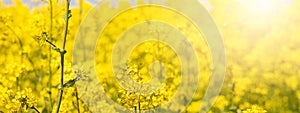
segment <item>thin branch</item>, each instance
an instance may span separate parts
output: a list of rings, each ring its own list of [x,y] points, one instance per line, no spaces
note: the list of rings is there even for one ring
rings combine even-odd
[[[61,58],[61,62],[60,66],[61,64],[60,79],[60,87],[63,87],[64,82],[63,84],[64,70],[64,62],[65,48],[67,35],[68,27],[69,20],[70,10],[69,11],[70,0],[66,0],[67,4],[66,2],[66,13],[65,17],[66,15],[65,22],[64,35],[62,45],[62,52],[60,52]],[[60,90],[59,88],[58,104],[57,103],[56,113],[58,113],[60,108],[61,103],[63,95],[63,88],[61,88]]]
[[[18,41],[21,51],[22,55],[21,53],[21,62],[23,62],[23,54],[24,50],[22,40],[21,42],[21,38],[15,31],[11,26],[7,25],[7,26],[16,37]]]
[[[64,37],[63,38],[62,49],[65,49],[67,35],[68,29],[69,20],[70,10],[69,11],[70,0],[65,0],[67,1],[66,6],[66,13],[65,17],[66,15],[65,19],[66,17],[65,22]]]
[[[75,86],[75,93],[76,99],[77,109],[78,113],[80,113],[79,100],[78,91],[76,85]]]
[[[17,38],[18,40],[19,45],[22,50],[23,53],[23,44],[21,40],[21,38],[15,31],[11,26],[7,25],[7,26]]]
[[[15,31],[11,26],[7,25],[6,25],[11,32],[15,35],[18,41],[19,46],[21,50],[21,63],[23,63],[24,53],[24,49],[23,44],[21,38]],[[25,54],[25,58],[26,56],[29,62],[32,66],[33,68],[34,66],[33,60],[29,57],[29,55],[28,54]],[[36,69],[33,69],[36,76],[40,75],[38,74]],[[20,82],[17,82],[17,87],[19,83]]]
[[[40,113],[38,109],[36,107],[33,106],[30,108],[34,110],[38,113]]]
[[[55,47],[57,46],[50,41],[46,39],[45,41],[51,45],[51,46]]]
[[[61,72],[60,77],[60,87],[63,87],[63,77],[64,73],[63,75],[64,71],[64,65],[63,67],[64,63],[64,54],[61,54],[61,62],[60,66],[61,64],[61,69],[60,74]],[[58,113],[60,108],[61,103],[63,94],[63,88],[60,88],[59,91],[58,102],[56,110],[56,113]]]
[[[11,26],[7,25],[7,26],[16,37],[18,41],[21,51],[21,63],[23,63],[23,59],[24,55],[23,56],[24,51],[23,44],[21,40],[21,38],[15,31]],[[16,80],[16,87],[18,91],[20,87],[21,89],[20,84],[19,77],[17,77]]]

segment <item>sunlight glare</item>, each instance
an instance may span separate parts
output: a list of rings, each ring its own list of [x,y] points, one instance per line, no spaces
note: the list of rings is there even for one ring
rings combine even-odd
[[[254,13],[263,14],[267,14],[274,13],[275,10],[276,12],[276,1],[272,0],[251,0],[249,4],[248,10]]]

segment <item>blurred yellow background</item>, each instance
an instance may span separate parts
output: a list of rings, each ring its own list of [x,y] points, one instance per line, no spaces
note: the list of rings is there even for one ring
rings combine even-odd
[[[226,53],[226,75],[222,90],[216,101],[210,111],[212,113],[226,112],[227,113],[262,113],[267,111],[269,113],[295,113],[300,112],[300,57],[300,16],[300,0],[294,0],[200,0],[207,9],[215,21],[219,29],[224,41]],[[45,39],[50,40],[57,45],[61,45],[61,40],[64,23],[64,7],[65,1],[57,0],[52,0],[53,8],[52,26],[49,10],[48,0],[35,0],[29,1],[40,5],[33,7],[28,6],[20,0],[13,0],[10,5],[6,5],[0,0],[0,94],[0,112],[34,112],[25,106],[35,106],[39,111],[50,112],[52,108],[56,106],[57,89],[59,72],[59,54],[50,50],[48,44],[45,43]],[[92,7],[93,4],[80,0],[77,0],[78,5],[71,8],[73,15],[70,22],[67,45],[65,81],[70,80],[76,76],[71,65],[72,61],[72,56],[73,41],[79,25],[81,21]],[[82,112],[89,112],[88,107],[81,100],[79,107],[74,104],[77,100],[74,94],[77,92],[75,87],[65,88],[64,98],[60,112],[77,112],[77,107]],[[205,86],[199,86],[199,94],[196,94],[194,99],[187,108],[185,112],[198,112],[205,89]],[[97,107],[101,112],[117,112],[114,108],[105,102],[101,101]],[[111,111],[101,111],[104,107]],[[24,97],[26,101],[20,99]]]

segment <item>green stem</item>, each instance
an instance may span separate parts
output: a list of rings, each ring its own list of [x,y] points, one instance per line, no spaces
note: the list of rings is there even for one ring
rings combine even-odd
[[[40,113],[36,107],[32,106],[31,109],[35,110],[37,113]]]
[[[75,86],[75,93],[76,99],[77,109],[78,113],[80,113],[79,100],[78,91],[76,85]]]
[[[60,74],[61,72],[60,77],[60,86],[61,88],[59,90],[58,105],[57,103],[56,113],[58,113],[60,108],[61,103],[63,94],[63,87],[62,89],[63,85],[63,77],[64,73],[63,75],[64,71],[64,65],[63,67],[64,63],[64,54],[61,54],[61,65],[60,63],[61,67],[61,70]]]
[[[18,43],[20,47],[22,54],[21,52],[22,57],[21,58],[21,63],[23,60],[23,55],[24,49],[23,48],[23,44],[21,40],[21,38],[15,31],[11,26],[7,25],[7,26],[12,32],[16,37],[18,41]]]
[[[50,41],[46,39],[45,41],[51,45],[51,46],[56,47],[57,46]],[[51,47],[49,48],[52,49]]]
[[[24,54],[23,56],[24,52],[23,43],[22,44],[21,38],[15,31],[11,26],[7,25],[7,26],[16,37],[18,41],[19,47],[20,45],[21,53],[21,60],[20,58],[21,62],[22,64],[23,62],[23,58]],[[20,87],[21,90],[20,84],[19,82],[20,82],[18,77],[17,76],[16,87],[18,91]]]
[[[70,11],[69,10],[70,0],[66,0],[67,4],[66,2],[66,13],[65,17],[66,15],[65,22],[64,34],[63,39],[62,46],[61,50],[62,48],[63,52],[60,52],[61,57],[61,61],[60,66],[61,64],[60,79],[60,86],[61,88],[59,89],[58,104],[57,103],[56,113],[58,113],[60,108],[61,103],[63,95],[63,86],[64,82],[63,84],[64,72],[64,61],[65,49],[67,34],[68,30],[69,16]]]

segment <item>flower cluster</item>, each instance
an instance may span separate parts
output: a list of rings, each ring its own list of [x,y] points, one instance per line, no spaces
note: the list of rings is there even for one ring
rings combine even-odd
[[[244,111],[242,112],[244,113],[266,113],[267,111],[258,106],[254,105],[250,108],[252,109],[248,109]]]
[[[212,69],[211,53],[203,37],[197,28],[192,27],[192,22],[187,21],[183,16],[157,8],[145,7],[141,10],[129,10],[117,16],[107,24],[97,43],[95,60],[97,76],[101,83],[96,86],[88,86],[84,88],[90,90],[89,95],[84,92],[79,95],[75,82],[79,81],[83,83],[94,82],[98,79],[88,77],[89,72],[76,71],[72,65],[72,52],[74,37],[81,21],[92,6],[85,1],[79,0],[80,6],[71,8],[72,14],[70,21],[66,48],[64,49],[69,53],[65,55],[64,83],[62,88],[59,84],[60,55],[51,48],[50,42],[56,45],[61,45],[61,40],[65,17],[65,2],[60,0],[34,0],[40,6],[30,7],[21,2],[23,0],[13,0],[13,5],[5,5],[0,1],[0,112],[55,112],[59,88],[64,90],[60,112],[84,112],[89,113],[92,108],[97,112],[106,112],[113,113],[126,111],[117,108],[106,100],[100,100],[107,96],[113,101],[133,111],[147,110],[160,107],[169,102],[176,93],[184,101],[176,102],[161,109],[169,109],[174,112],[184,112],[195,113],[199,112],[199,106],[205,106],[211,104],[202,100],[205,95],[209,82]],[[292,0],[293,4],[280,5],[283,0],[277,0],[269,7],[276,7],[276,14],[272,13],[256,16],[257,12],[253,13],[248,7],[252,2],[233,0],[224,1],[210,0],[211,6],[210,13],[214,19],[224,39],[227,67],[226,77],[222,89],[215,102],[208,112],[213,113],[219,112],[234,113],[263,113],[268,112],[273,113],[293,113],[300,112],[300,62],[299,58],[300,52],[299,11],[300,1]],[[182,81],[191,81],[181,78],[182,67],[181,60],[172,47],[159,41],[149,40],[135,46],[127,58],[118,65],[112,64],[113,50],[118,37],[127,29],[131,29],[132,25],[144,21],[149,24],[151,19],[159,20],[170,24],[188,38],[200,62],[188,61],[199,64],[200,72],[199,83],[197,89],[191,101],[186,100],[186,92],[177,89]],[[155,34],[146,36],[159,38],[168,36],[177,38],[177,34],[159,33],[155,30],[162,30],[167,26],[153,26],[152,30],[146,31],[135,29],[143,33]],[[102,87],[105,91],[106,95],[97,93],[95,89]],[[115,48],[119,55],[125,55],[121,48]],[[96,105],[92,106],[86,102],[90,100],[97,101]],[[126,47],[131,47],[131,41],[124,41]],[[141,36],[129,33],[127,36],[132,38]],[[122,7],[129,4],[122,3],[117,6]],[[192,86],[191,82],[181,85]],[[143,16],[145,14],[153,15],[151,17]],[[94,43],[86,40],[85,44]],[[91,33],[96,29],[91,28]],[[86,100],[82,100],[84,95]],[[49,13],[52,8],[52,14]]]
[[[37,100],[33,94],[31,89],[26,89],[19,92],[19,91],[15,93],[13,90],[7,90],[6,93],[5,93],[0,96],[4,96],[1,98],[5,100],[0,100],[4,103],[7,103],[4,105],[6,109],[7,109],[11,112],[26,111],[29,109],[36,109],[35,107],[37,104]]]

